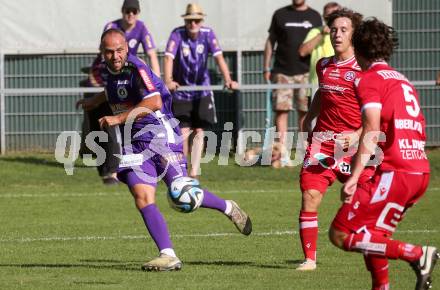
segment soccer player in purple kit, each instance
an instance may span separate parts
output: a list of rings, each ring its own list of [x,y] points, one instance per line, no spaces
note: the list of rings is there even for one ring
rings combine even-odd
[[[127,40],[130,54],[136,55],[140,45],[142,45],[144,51],[147,55],[153,71],[156,75],[160,76],[160,69],[155,45],[151,34],[143,22],[138,19],[140,12],[139,0],[125,0],[121,8],[122,18],[107,23],[104,27],[104,31],[113,28],[119,29],[123,31]],[[114,128],[109,128],[105,130],[109,137],[108,142],[104,143],[98,142],[99,145],[104,148],[107,156],[105,161],[102,165],[98,166],[98,172],[105,184],[114,184],[118,183],[115,172],[118,166],[119,160],[113,155],[119,153],[120,149],[117,143]],[[102,105],[88,112],[84,119],[84,123],[89,125],[89,130],[83,130],[85,137],[89,131],[100,131],[98,119],[112,112],[106,103]],[[101,54],[98,54],[93,63],[89,73],[87,86],[92,87],[99,87],[103,86],[103,81],[100,74],[101,67],[105,66]]]
[[[180,130],[171,112],[172,96],[160,78],[153,73],[150,67],[137,57],[128,54],[128,46],[122,31],[115,29],[109,29],[102,34],[101,41],[101,52],[105,60],[106,66],[100,73],[105,83],[105,91],[97,94],[92,98],[78,100],[77,105],[87,110],[107,101],[114,112],[114,116],[105,116],[99,120],[101,127],[115,126],[121,130],[125,130],[124,135],[130,134],[129,138],[123,138],[122,145],[123,151],[122,160],[118,169],[118,178],[127,185],[135,200],[136,206],[139,210],[149,232],[160,252],[158,257],[144,264],[141,269],[149,271],[168,271],[181,269],[182,263],[174,252],[166,222],[155,203],[155,194],[158,179],[162,178],[168,187],[174,179],[186,175],[186,159],[183,155]],[[204,197],[201,207],[215,209],[226,215],[243,235],[249,235],[252,230],[251,220],[248,216],[234,201],[224,200],[204,189]]]
[[[217,121],[213,93],[212,91],[176,91],[180,85],[193,86],[210,86],[210,79],[207,66],[209,54],[212,54],[219,68],[224,80],[224,87],[230,89],[238,89],[238,84],[232,80],[218,41],[212,29],[202,25],[206,15],[198,4],[192,3],[187,5],[186,12],[183,16],[186,25],[175,28],[170,35],[166,48],[164,62],[164,79],[168,88],[173,94],[173,113],[180,122],[180,126],[184,137],[184,154],[188,157],[189,147],[189,136],[193,128],[195,132],[191,158],[191,167],[189,175],[193,177],[198,175],[201,155],[203,150],[203,141],[204,131]]]

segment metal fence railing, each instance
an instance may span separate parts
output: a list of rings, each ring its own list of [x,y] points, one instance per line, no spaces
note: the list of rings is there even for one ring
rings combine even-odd
[[[75,102],[85,93],[100,92],[101,88],[30,88],[28,89],[4,89],[0,90],[2,108],[1,112],[1,150],[3,154],[8,151],[46,151],[53,150],[58,136],[62,131],[81,131],[82,111],[76,111],[74,107]],[[251,85],[241,84],[238,92],[231,93],[224,90],[222,85],[194,87],[181,87],[182,90],[205,90],[210,89],[222,95],[216,99],[228,98],[232,100],[234,105],[229,109],[229,115],[223,113],[221,122],[214,131],[218,136],[223,132],[225,123],[232,123],[235,143],[239,150],[244,147],[243,132],[254,131],[264,137],[266,109],[266,91],[278,88],[293,88],[304,87],[311,88],[311,85],[269,85],[255,84]],[[428,146],[440,146],[440,123],[432,123],[440,113],[440,101],[424,97],[424,92],[438,92],[439,88],[435,86],[434,81],[414,81],[420,93],[422,105],[427,121]],[[291,112],[289,131],[297,131],[295,113]]]

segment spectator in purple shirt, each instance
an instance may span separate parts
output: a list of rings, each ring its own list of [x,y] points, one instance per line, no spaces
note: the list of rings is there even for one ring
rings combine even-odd
[[[191,167],[189,175],[193,177],[199,175],[200,163],[203,147],[204,130],[216,122],[216,116],[214,100],[212,91],[176,91],[180,85],[189,86],[210,86],[210,79],[207,66],[209,54],[213,55],[223,77],[225,87],[231,89],[238,89],[238,83],[232,80],[218,41],[212,29],[202,25],[205,15],[199,5],[193,3],[187,5],[186,13],[182,16],[185,22],[184,26],[175,28],[170,35],[166,48],[164,62],[164,79],[167,87],[173,94],[173,113],[180,122],[180,126],[184,137],[184,154],[188,157],[189,147],[188,138],[193,128],[195,133],[191,157]]]
[[[168,271],[181,269],[182,263],[174,252],[166,222],[155,202],[157,182],[162,178],[169,188],[176,178],[187,176],[186,167],[186,160],[182,151],[182,138],[179,127],[173,117],[171,110],[172,96],[161,79],[152,72],[151,68],[136,56],[128,54],[128,46],[122,31],[115,29],[109,29],[103,33],[101,43],[101,51],[105,60],[105,65],[100,71],[102,77],[105,82],[105,90],[91,98],[79,100],[76,105],[88,110],[106,102],[110,104],[113,114],[99,118],[100,127],[114,127],[118,131],[124,132],[123,138],[119,138],[122,143],[122,160],[117,171],[119,179],[127,185],[134,198],[135,203],[151,236],[159,250],[160,256],[141,266],[143,270],[152,271]],[[204,196],[201,207],[217,210],[228,217],[242,234],[249,235],[252,230],[251,220],[245,212],[239,208],[235,202],[222,199],[203,188]]]
[[[154,41],[152,36],[143,22],[137,19],[140,13],[139,0],[125,0],[122,7],[122,18],[113,21],[106,24],[104,30],[112,28],[120,29],[125,32],[125,36],[128,43],[129,50],[129,54],[136,55],[139,47],[141,44],[144,51],[148,56],[150,65],[153,71],[156,75],[160,76],[160,69]]]

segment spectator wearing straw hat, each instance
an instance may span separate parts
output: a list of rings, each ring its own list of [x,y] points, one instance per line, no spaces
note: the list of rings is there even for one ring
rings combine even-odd
[[[209,54],[213,56],[224,79],[224,86],[229,89],[238,89],[238,83],[232,80],[219,43],[212,29],[202,24],[206,15],[198,4],[192,3],[187,5],[185,14],[181,15],[185,25],[175,28],[171,33],[166,48],[164,62],[164,79],[167,87],[173,94],[173,113],[180,122],[180,126],[184,137],[184,153],[186,157],[189,152],[189,136],[193,129],[195,135],[191,152],[191,168],[188,174],[193,177],[199,175],[200,160],[203,149],[203,142],[204,130],[211,127],[216,121],[216,116],[213,92],[209,90],[201,91],[178,91],[178,86],[210,86],[210,79],[207,66]]]

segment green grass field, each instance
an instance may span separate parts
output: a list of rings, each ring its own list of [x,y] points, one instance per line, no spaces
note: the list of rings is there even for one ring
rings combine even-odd
[[[246,168],[234,165],[232,159],[229,166],[219,166],[214,162],[202,166],[202,185],[224,198],[236,200],[252,217],[254,232],[248,237],[240,235],[230,221],[216,211],[201,209],[191,214],[182,214],[169,209],[163,184],[158,189],[158,204],[168,222],[176,252],[184,264],[181,272],[159,273],[141,272],[140,265],[157,254],[157,249],[149,236],[125,186],[106,187],[101,184],[95,169],[82,166],[75,169],[73,177],[66,175],[62,166],[49,155],[17,155],[0,157],[0,289],[308,289],[370,289],[370,277],[364,267],[361,255],[340,251],[331,245],[327,237],[327,229],[339,205],[339,184],[335,185],[326,195],[320,211],[320,232],[318,248],[318,270],[310,273],[300,273],[293,270],[302,257],[297,223],[300,204],[298,174],[299,168],[275,170],[267,167]],[[409,212],[394,237],[416,243],[440,245],[439,221],[440,217],[440,151],[432,151],[430,155],[433,170],[430,188],[420,203]],[[392,261],[390,268],[391,289],[414,289],[415,275],[406,263]],[[440,267],[434,273],[434,289],[440,289]]]

